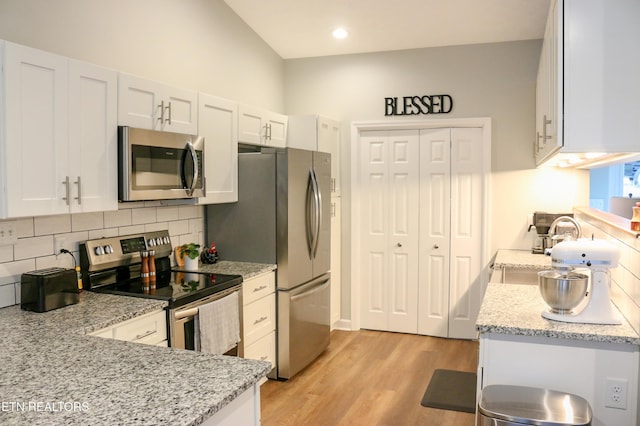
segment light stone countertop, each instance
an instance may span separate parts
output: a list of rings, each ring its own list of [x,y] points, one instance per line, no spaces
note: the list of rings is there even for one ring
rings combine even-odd
[[[100,338],[85,334],[164,307],[166,302],[156,300],[85,292],[81,296],[79,304],[44,313],[23,312],[18,305],[0,309],[0,328],[3,333],[0,351],[0,425],[112,425],[117,424],[140,425],[160,424],[181,425],[199,425],[255,384],[271,370],[271,363]]]
[[[481,333],[490,333],[527,336],[538,336],[562,339],[569,339],[613,343],[640,345],[640,337],[626,320],[620,325],[577,324],[548,320],[542,317],[540,313],[548,307],[539,293],[538,285],[489,283],[484,296],[476,325],[477,330]],[[493,268],[505,266],[528,268],[543,268],[550,267],[550,257],[521,250],[498,250]]]
[[[276,270],[277,266],[274,264],[269,264],[246,262],[230,261],[222,260],[224,261],[219,261],[213,264],[204,264],[200,263],[199,268],[199,272],[214,273],[227,274],[242,275],[244,280],[246,280],[261,274]]]

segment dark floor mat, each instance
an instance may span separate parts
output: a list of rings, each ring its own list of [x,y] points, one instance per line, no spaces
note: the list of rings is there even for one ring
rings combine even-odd
[[[476,399],[476,373],[440,369],[436,369],[421,401],[421,405],[426,407],[458,411],[471,413],[475,413]]]

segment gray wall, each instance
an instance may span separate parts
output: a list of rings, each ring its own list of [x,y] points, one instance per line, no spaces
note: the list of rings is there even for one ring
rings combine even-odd
[[[1,0],[0,5],[0,38],[97,64],[150,79],[270,109],[279,112],[283,112],[283,60],[261,39],[221,0],[11,0]]]
[[[343,200],[342,279],[343,283],[342,318],[349,318],[351,262],[349,258],[350,204],[349,177],[351,172],[350,147],[350,123],[354,121],[392,121],[417,119],[422,120],[430,116],[384,117],[384,98],[434,94],[450,94],[455,102],[452,113],[430,117],[437,118],[485,117],[492,118],[492,152],[491,253],[500,248],[530,249],[534,236],[527,232],[527,216],[536,210],[553,211],[570,211],[574,205],[588,206],[588,172],[536,169],[533,158],[533,142],[535,131],[535,99],[536,77],[541,45],[541,40],[471,45],[290,60],[285,61],[285,113],[291,114],[319,113],[342,121],[342,186]]]

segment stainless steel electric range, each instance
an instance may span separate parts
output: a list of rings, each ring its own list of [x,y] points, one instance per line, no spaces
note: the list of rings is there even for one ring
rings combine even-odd
[[[240,330],[242,334],[242,277],[238,275],[193,272],[171,268],[172,244],[167,230],[89,240],[80,245],[80,261],[84,288],[91,291],[126,296],[158,299],[168,301],[167,320],[170,346],[185,349],[196,349],[197,333],[196,321],[199,307],[203,305],[227,296],[234,292],[238,292]],[[156,273],[155,281],[141,278],[143,253],[147,257],[150,253]],[[239,344],[226,354],[243,356],[242,335]]]

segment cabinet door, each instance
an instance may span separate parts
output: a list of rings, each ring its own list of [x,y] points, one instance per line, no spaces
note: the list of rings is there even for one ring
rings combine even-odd
[[[79,61],[69,60],[69,138],[70,144],[69,157],[70,161],[69,172],[72,188],[71,212],[80,212],[118,210],[117,179],[117,72]]]
[[[199,97],[198,114],[198,121],[199,125],[198,134],[205,138],[205,158],[206,196],[198,200],[199,204],[205,204],[234,202],[238,201],[238,173],[237,136],[238,126],[237,122],[238,112],[238,106],[235,102],[200,93]]]
[[[120,73],[118,85],[118,121],[119,125],[155,130],[161,130],[189,134],[197,134],[197,92],[166,86],[157,82],[140,78],[129,74]]]
[[[118,125],[135,127],[152,130],[161,130],[161,116],[164,112],[164,105],[162,102],[162,85],[158,83],[142,79],[131,75],[120,73],[118,79]]]
[[[68,88],[67,58],[7,42],[5,46],[4,81],[5,93],[5,128],[4,133],[5,154],[3,159],[6,169],[6,204],[2,210],[2,217],[32,216],[64,213],[70,211],[67,202],[66,179],[68,167],[68,115],[67,106]]]
[[[282,148],[286,147],[287,127],[287,116],[271,112],[267,114],[266,122],[267,126],[267,136],[264,143],[269,146]]]
[[[331,202],[332,209],[331,216],[331,265],[330,269],[331,273],[331,325],[335,324],[341,319],[341,199],[338,197],[332,197]]]
[[[332,196],[340,196],[340,123],[336,121],[323,117],[319,117],[317,125],[318,139],[318,151],[327,152],[331,154],[331,175],[332,179],[331,188],[331,192]]]
[[[258,108],[246,105],[239,105],[238,128],[238,138],[239,142],[250,144],[259,145],[263,145],[266,130],[263,116],[264,111]]]

